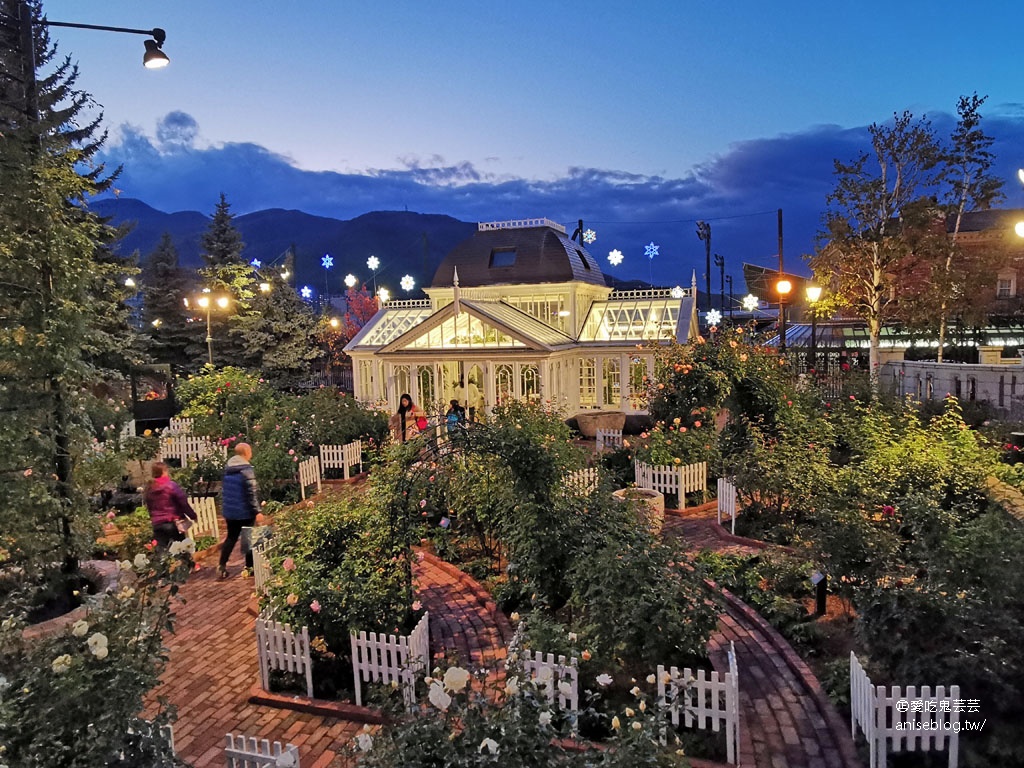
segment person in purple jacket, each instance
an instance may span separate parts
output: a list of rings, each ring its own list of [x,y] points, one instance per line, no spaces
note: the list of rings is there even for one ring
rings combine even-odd
[[[179,530],[177,521],[185,519],[196,520],[197,515],[190,505],[182,488],[169,477],[167,465],[161,462],[154,462],[151,469],[152,479],[144,494],[144,501],[150,516],[157,546],[162,549],[167,549],[172,541],[179,541],[185,539],[185,534]]]

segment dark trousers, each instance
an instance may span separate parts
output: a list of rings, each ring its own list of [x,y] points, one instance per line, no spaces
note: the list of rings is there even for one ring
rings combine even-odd
[[[243,527],[251,527],[255,525],[255,518],[250,518],[241,520],[230,519],[226,519],[227,529],[227,533],[226,538],[222,545],[220,557],[220,567],[226,566],[233,549],[241,534]],[[253,563],[251,550],[246,548],[244,552],[245,556],[246,568],[252,569]]]
[[[180,541],[184,539],[185,535],[178,531],[176,524],[172,522],[170,522],[153,525],[154,537],[158,548],[166,550],[172,541]]]

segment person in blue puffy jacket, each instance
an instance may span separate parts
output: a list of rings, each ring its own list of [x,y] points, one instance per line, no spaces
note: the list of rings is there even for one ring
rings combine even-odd
[[[228,574],[226,566],[233,549],[241,534],[242,528],[254,526],[259,512],[258,488],[251,462],[252,456],[252,447],[246,443],[238,443],[235,447],[235,455],[230,458],[226,465],[222,485],[222,513],[227,525],[227,534],[221,550],[218,572],[219,578],[226,578]],[[247,570],[251,572],[253,563],[251,550],[243,547]]]

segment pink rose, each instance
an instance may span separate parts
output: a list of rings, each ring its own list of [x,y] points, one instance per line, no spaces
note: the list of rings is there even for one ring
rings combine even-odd
[[[414,612],[418,612],[422,607],[422,605],[421,601],[417,600],[412,603],[412,609]]]
[[[288,454],[288,455],[293,456],[295,453],[294,449],[289,449]]]
[[[294,571],[296,567],[293,558],[288,557],[282,562],[282,567],[287,571]]]
[[[321,610],[321,606],[318,600],[314,599],[310,604],[310,610],[315,613],[319,613]]]
[[[299,599],[297,594],[291,592],[286,598],[286,602],[288,606],[293,606],[297,605]]]

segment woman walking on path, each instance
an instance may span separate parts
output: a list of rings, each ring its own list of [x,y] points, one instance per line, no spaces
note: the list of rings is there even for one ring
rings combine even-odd
[[[167,549],[172,541],[180,541],[184,539],[187,526],[183,521],[197,519],[197,515],[190,505],[182,488],[169,477],[167,465],[161,462],[154,462],[151,469],[152,479],[144,493],[144,502],[151,519],[155,539],[159,548]]]

